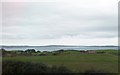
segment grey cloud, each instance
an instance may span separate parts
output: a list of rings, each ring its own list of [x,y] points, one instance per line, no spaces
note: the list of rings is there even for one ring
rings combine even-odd
[[[70,7],[69,5],[67,6],[66,4],[62,4],[56,3],[58,4],[52,3],[22,3],[18,5],[22,5],[21,9],[12,11],[11,12],[9,6],[6,5],[9,4],[11,5],[11,3],[5,3],[3,7],[4,8],[3,13],[4,11],[3,18],[3,37],[5,37],[7,39],[52,39],[61,38],[65,36],[70,36],[71,38],[76,37],[82,38],[86,37],[87,38],[92,37],[97,38],[108,38],[117,37],[116,32],[117,34],[117,24],[116,22],[117,18],[116,14],[112,13],[101,13],[98,11],[95,12],[95,9],[91,9],[91,11],[83,7],[77,8],[79,7]],[[22,13],[17,13],[20,12]],[[92,33],[95,32],[97,33]],[[5,34],[6,33],[8,34]],[[86,33],[88,34],[85,34]],[[89,34],[89,37],[88,36]]]

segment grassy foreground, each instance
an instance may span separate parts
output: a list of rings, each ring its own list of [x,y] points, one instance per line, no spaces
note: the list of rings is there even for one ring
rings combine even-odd
[[[118,54],[117,50],[97,50],[97,53],[93,54],[85,54],[81,53],[78,51],[70,50],[66,50],[68,51],[57,52],[59,51],[53,52],[46,52],[32,53],[32,55],[27,55],[29,56],[24,55],[12,56],[5,56],[3,57],[3,61],[11,60],[16,61],[28,62],[37,63],[44,63],[50,66],[54,65],[57,66],[64,66],[68,68],[74,72],[76,73],[79,72],[85,72],[86,70],[90,70],[103,71],[107,73],[118,73]],[[43,54],[45,55],[42,55]],[[38,56],[39,55],[41,56]]]

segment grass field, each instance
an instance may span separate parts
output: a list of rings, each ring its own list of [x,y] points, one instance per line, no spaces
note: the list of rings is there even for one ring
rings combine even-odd
[[[99,50],[96,52],[104,52],[106,53],[99,54],[95,53],[97,54],[82,54],[78,51],[64,51],[64,52],[57,55],[51,55],[51,53],[47,53],[49,54],[45,56],[23,56],[7,57],[3,57],[3,61],[6,60],[20,61],[27,62],[33,62],[37,63],[41,62],[50,65],[48,66],[54,65],[59,66],[63,65],[72,70],[75,72],[79,72],[80,71],[84,72],[84,71],[92,69],[98,71],[96,70],[104,71],[108,73],[118,73],[118,55],[116,54],[117,52],[117,50]]]

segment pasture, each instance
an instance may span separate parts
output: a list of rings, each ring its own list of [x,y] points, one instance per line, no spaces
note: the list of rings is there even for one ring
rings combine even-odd
[[[11,56],[13,57],[7,56],[3,57],[3,61],[6,60],[20,61],[25,62],[41,63],[44,63],[50,66],[54,65],[57,66],[64,66],[70,69],[75,72],[83,72],[87,70],[90,70],[103,71],[107,73],[118,73],[118,53],[117,55],[118,51],[116,50],[97,50],[97,53],[93,54],[83,54],[78,51],[70,50],[66,50],[68,51],[63,51],[59,53],[57,51],[55,52],[40,52],[45,54],[47,55],[41,56],[35,56],[35,53],[32,54],[34,55],[28,56]]]

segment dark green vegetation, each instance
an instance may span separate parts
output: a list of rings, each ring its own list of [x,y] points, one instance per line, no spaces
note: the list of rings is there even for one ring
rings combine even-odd
[[[100,73],[118,73],[118,51],[116,50],[96,50],[96,53],[81,53],[80,51],[74,50],[60,50],[51,52],[43,51],[45,52],[36,51],[32,49],[28,49],[30,50],[22,51],[7,51],[3,50],[3,66],[8,66],[5,63],[9,63],[8,65],[9,66],[11,66],[12,65],[8,62],[11,62],[12,60],[12,63],[20,61],[19,62],[29,65],[25,67],[31,68],[31,67],[35,68],[33,66],[37,66],[36,68],[35,71],[37,74],[36,70],[38,68],[40,68],[36,65],[40,65],[40,63],[44,63],[46,65],[46,69],[44,71],[46,70],[46,73],[49,73],[54,72],[53,73],[57,72],[59,73],[64,71],[65,74],[66,72],[73,73],[85,73],[92,72],[97,73],[95,72]],[[29,63],[35,64],[31,66]],[[7,70],[6,67],[4,72],[8,71]],[[57,69],[61,68],[62,67],[61,71]],[[53,71],[53,70],[55,67],[56,69]],[[23,72],[21,71],[19,70],[19,72]],[[41,74],[43,71],[41,72],[40,70]],[[17,65],[19,66],[18,63]],[[4,68],[3,69],[4,71]],[[29,74],[29,71],[28,72]]]
[[[89,70],[87,70],[84,72],[73,73],[73,71],[63,66],[58,66],[60,67],[56,66],[49,66],[45,64],[41,63],[35,63],[27,62],[13,61],[3,61],[3,65],[1,66],[3,66],[3,70],[2,75],[47,75],[45,74],[49,75],[50,74],[55,75],[53,74],[58,75],[63,75],[61,74],[67,75],[65,74],[70,75],[77,75],[75,74],[82,75],[119,75],[116,73],[106,73],[103,71],[98,70],[100,71],[91,70],[93,69]]]
[[[28,73],[26,74],[35,73],[69,73],[73,72],[71,71],[65,67],[63,66],[58,67],[56,66],[49,66],[45,64],[41,63],[35,63],[27,62],[13,61],[3,61],[3,65],[2,63],[3,67],[3,72],[1,73],[5,74],[5,73],[9,74],[7,73],[12,74],[17,74],[22,73],[20,74],[25,74]]]

